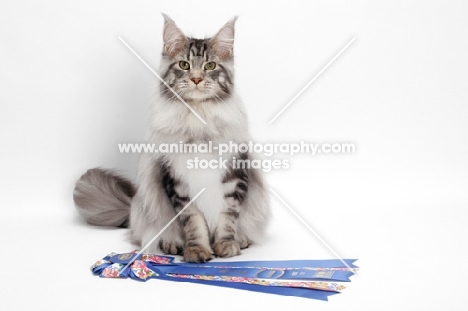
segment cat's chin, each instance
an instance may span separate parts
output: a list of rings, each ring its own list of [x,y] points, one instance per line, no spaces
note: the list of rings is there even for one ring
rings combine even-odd
[[[185,101],[186,100],[188,102],[202,102],[211,101],[215,99],[212,96],[212,95],[197,89],[195,89],[183,95]]]

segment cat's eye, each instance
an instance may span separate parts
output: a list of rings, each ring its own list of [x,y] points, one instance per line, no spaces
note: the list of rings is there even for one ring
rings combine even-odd
[[[184,61],[180,61],[179,63],[179,67],[184,70],[186,70],[190,69],[190,64],[188,62]]]
[[[216,67],[216,63],[214,62],[209,62],[205,64],[204,69],[207,70],[214,70]]]

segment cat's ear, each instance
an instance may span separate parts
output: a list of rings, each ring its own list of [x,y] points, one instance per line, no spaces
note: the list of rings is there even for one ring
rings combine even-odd
[[[237,19],[237,16],[235,16],[219,30],[217,34],[210,40],[210,44],[212,48],[215,52],[221,59],[225,59],[233,55],[234,35],[234,29],[235,23]]]
[[[166,14],[162,13],[165,21],[163,33],[163,40],[164,44],[163,53],[171,57],[175,56],[178,53],[184,48],[187,42],[187,38],[183,33],[177,26],[173,20]]]

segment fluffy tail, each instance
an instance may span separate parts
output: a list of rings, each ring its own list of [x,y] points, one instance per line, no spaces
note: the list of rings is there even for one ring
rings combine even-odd
[[[136,188],[128,179],[124,178],[109,170],[104,170],[99,168],[95,168],[87,171],[77,182],[73,194],[73,198],[78,211],[85,219],[89,223],[94,225],[105,226],[128,227],[129,222],[131,198],[136,194]]]

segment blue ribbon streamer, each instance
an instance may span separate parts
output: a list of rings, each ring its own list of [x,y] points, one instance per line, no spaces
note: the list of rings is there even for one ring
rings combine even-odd
[[[234,282],[174,277],[170,274],[225,276],[268,279],[308,280],[350,282],[349,277],[354,273],[347,270],[334,270],[330,268],[347,269],[341,260],[303,260],[269,261],[211,262],[201,264],[187,263],[174,263],[174,257],[158,255],[165,263],[158,263],[150,261],[144,261],[147,268],[156,274],[148,277],[179,282],[185,282],[232,288],[286,296],[293,296],[327,301],[328,297],[339,292],[328,291],[308,288],[276,286],[267,286]],[[112,254],[104,257],[101,264],[92,266],[92,274],[102,276],[103,270],[117,263],[119,269],[133,260],[142,260],[143,255],[139,255],[136,259],[134,253],[126,254]],[[119,278],[130,278],[141,281],[147,281],[134,273],[130,267],[118,274]],[[350,268],[358,268],[353,264],[357,259],[343,259]]]

